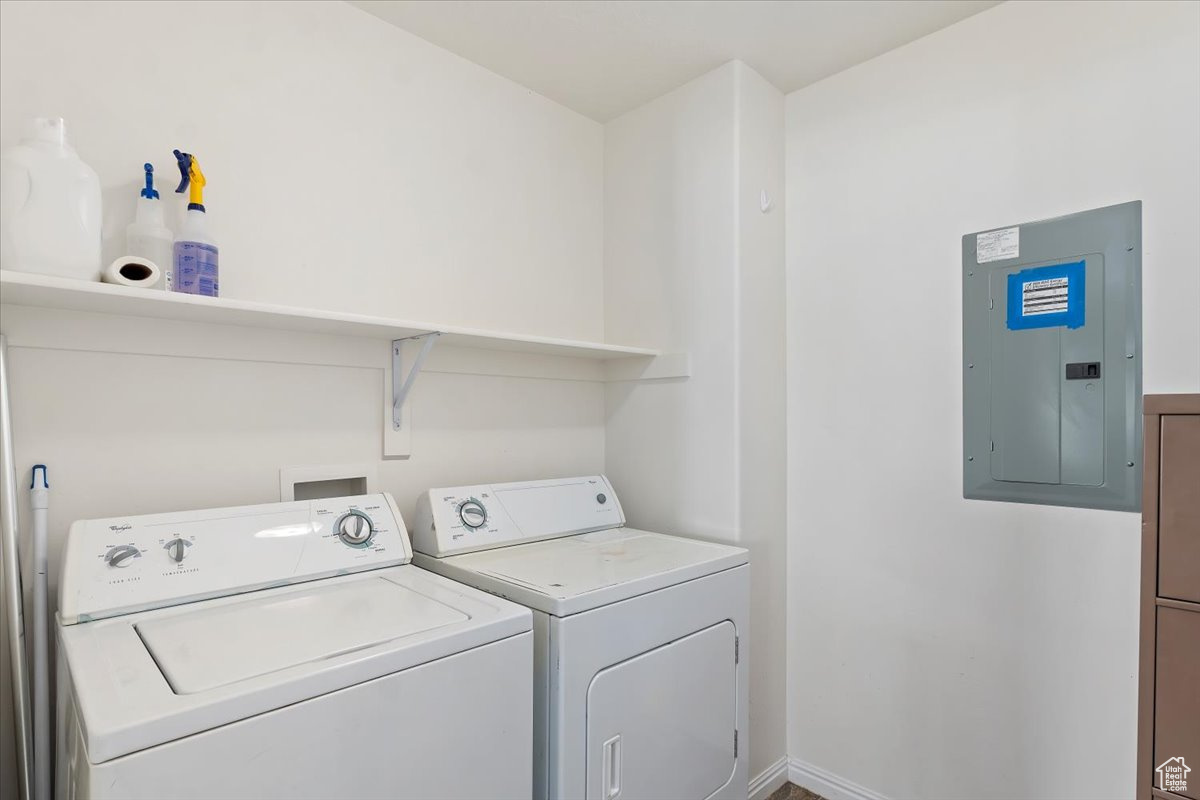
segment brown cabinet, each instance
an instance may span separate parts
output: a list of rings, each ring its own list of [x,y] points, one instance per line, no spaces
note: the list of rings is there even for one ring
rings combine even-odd
[[[1137,800],[1156,798],[1200,800],[1200,395],[1159,395],[1145,397],[1143,519]]]
[[[1174,757],[1183,758],[1184,769],[1191,767],[1196,778],[1186,774],[1187,789],[1174,793],[1190,798],[1200,798],[1200,612],[1160,606],[1157,611],[1154,718],[1155,730],[1153,766],[1155,770]],[[1154,775],[1154,786],[1161,787],[1157,770]]]
[[[1200,603],[1200,414],[1160,415],[1160,486],[1158,520],[1159,553],[1158,596]]]

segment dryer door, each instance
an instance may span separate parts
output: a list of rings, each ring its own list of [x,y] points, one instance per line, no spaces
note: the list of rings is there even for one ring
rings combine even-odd
[[[602,670],[592,679],[587,698],[587,800],[671,800],[708,798],[729,782],[735,767],[736,699],[735,626],[727,620]]]

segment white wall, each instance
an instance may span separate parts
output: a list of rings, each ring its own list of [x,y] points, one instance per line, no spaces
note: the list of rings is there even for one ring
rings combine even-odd
[[[752,551],[751,622],[750,780],[760,779],[786,755],[786,361],[785,319],[784,98],[782,93],[746,65],[736,62],[737,155],[736,210],[738,255],[735,312],[737,323],[737,365],[729,380],[733,380],[737,407],[739,542]],[[760,193],[765,191],[772,205],[766,213],[761,210]]]
[[[195,152],[207,177],[206,204],[221,247],[221,288],[224,296],[594,340],[602,336],[602,126],[342,2],[143,3],[91,1],[79,3],[4,2],[0,9],[0,145],[15,144],[28,117],[63,115],[76,150],[100,175],[105,199],[106,257],[119,255],[126,223],[131,222],[144,161],[153,161],[163,198],[179,212],[186,202],[172,191],[179,178],[171,148]]]
[[[688,352],[692,360],[691,378],[647,383],[619,383],[608,386],[610,477],[619,482],[623,506],[643,525],[653,530],[685,530],[702,537],[729,540],[737,539],[737,448],[735,375],[737,339],[734,305],[737,273],[735,67],[729,63],[605,125],[605,313],[607,338],[614,343],[644,342],[667,352]]]
[[[751,549],[752,577],[750,660],[750,777],[756,776],[784,754],[784,558],[783,249],[783,209],[764,215],[759,210],[759,191],[766,188],[782,206],[783,96],[745,65],[733,61],[607,124],[605,130],[605,329],[610,341],[647,342],[668,352],[687,351],[693,360],[690,379],[608,385],[607,468],[632,525],[739,544]]]
[[[961,234],[1136,199],[1144,201],[1144,375],[1146,393],[1200,391],[1200,282],[1197,222],[1200,217],[1200,5],[1193,3],[1021,3],[1007,3],[787,97],[789,541],[789,751],[792,756],[894,798],[1127,798],[1134,795],[1139,517],[1133,514],[971,501],[961,499]]]
[[[206,199],[222,248],[223,296],[584,339],[602,338],[603,131],[602,126],[343,3],[6,3],[0,4],[0,145],[15,143],[26,117],[64,115],[74,147],[98,171],[104,188],[107,256],[115,255],[133,211],[143,160],[154,161],[164,199],[178,208],[172,147],[195,151],[210,181]],[[21,476],[38,460],[49,464],[52,488],[50,570],[53,591],[65,529],[76,518],[278,500],[280,466],[376,462],[381,485],[410,517],[417,493],[431,486],[602,472],[606,402],[598,363],[436,348],[412,395],[413,458],[381,460],[383,375],[389,352],[384,342],[129,320],[3,306],[0,327],[10,338],[16,465]],[[0,790],[15,793],[6,652],[0,701]]]
[[[432,486],[598,472],[604,468],[604,395],[598,365],[562,359],[436,347],[412,392],[412,458],[381,459],[383,382],[388,343],[358,338],[283,333],[4,306],[4,331],[10,338],[11,385],[16,461],[20,478],[35,461],[49,464],[53,487],[50,526],[51,588],[57,586],[57,560],[67,527],[75,519],[277,501],[281,466],[374,463],[382,489],[393,493],[404,516],[411,521],[418,493]]]

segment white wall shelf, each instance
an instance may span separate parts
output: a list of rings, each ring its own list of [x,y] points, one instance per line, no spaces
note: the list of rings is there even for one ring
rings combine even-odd
[[[604,361],[620,359],[651,359],[661,354],[652,349],[505,332],[489,331],[430,323],[221,298],[211,298],[146,290],[0,269],[0,303],[136,317],[372,338],[391,341],[438,333],[441,345],[573,357]]]
[[[385,422],[383,452],[388,457],[411,455],[411,432],[405,400],[434,341],[459,348],[582,359],[602,363],[604,381],[633,381],[689,377],[691,361],[686,354],[661,354],[655,349],[465,328],[454,326],[220,298],[211,298],[147,290],[0,269],[0,303],[12,306],[82,312],[120,317],[252,328],[273,331],[355,337],[390,342],[390,360],[385,367]]]

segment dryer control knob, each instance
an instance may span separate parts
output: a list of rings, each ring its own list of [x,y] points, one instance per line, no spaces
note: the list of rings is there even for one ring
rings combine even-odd
[[[129,566],[133,558],[139,558],[141,554],[138,548],[132,545],[120,545],[110,549],[105,556],[106,561],[110,567],[123,568]]]
[[[342,541],[347,544],[356,546],[366,544],[374,535],[373,523],[367,515],[358,511],[349,511],[340,518],[335,525],[335,530]]]
[[[458,512],[460,519],[465,526],[472,529],[477,529],[483,526],[487,521],[487,511],[481,502],[473,498],[462,503],[459,507]]]
[[[167,542],[164,548],[168,553],[169,557],[176,563],[181,563],[187,557],[187,550],[193,543],[180,537],[177,537]]]

